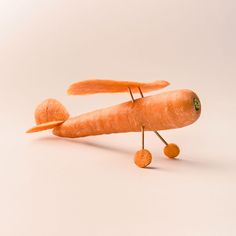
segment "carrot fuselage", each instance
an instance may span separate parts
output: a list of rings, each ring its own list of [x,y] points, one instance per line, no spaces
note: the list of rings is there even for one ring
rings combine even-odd
[[[163,130],[179,128],[189,125],[196,121],[199,118],[201,110],[199,106],[200,102],[196,94],[190,90],[185,89],[181,90],[171,91],[143,98],[137,99],[133,102],[131,101],[114,106],[80,115],[76,117],[70,118],[60,125],[54,128],[53,133],[58,136],[72,138],[76,138],[94,135],[128,132],[139,132],[143,125],[146,131]],[[196,106],[196,100],[198,104]]]

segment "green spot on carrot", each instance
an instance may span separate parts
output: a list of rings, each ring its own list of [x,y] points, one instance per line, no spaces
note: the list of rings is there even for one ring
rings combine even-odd
[[[201,107],[201,104],[198,98],[194,98],[193,103],[194,101],[194,106],[196,111],[199,111]]]

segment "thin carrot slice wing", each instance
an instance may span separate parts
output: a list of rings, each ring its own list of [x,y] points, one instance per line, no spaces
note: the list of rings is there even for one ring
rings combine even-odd
[[[67,91],[69,95],[83,95],[99,93],[116,93],[129,92],[128,88],[130,88],[133,93],[137,93],[139,92],[138,88],[139,88],[144,92],[148,92],[161,89],[169,85],[169,82],[160,80],[148,83],[135,82],[127,81],[104,80],[102,80],[96,79],[94,80],[86,80],[75,83],[71,85]]]
[[[35,126],[26,131],[26,133],[32,133],[41,131],[51,129],[56,127],[60,125],[66,121],[50,121],[52,122],[43,123]]]

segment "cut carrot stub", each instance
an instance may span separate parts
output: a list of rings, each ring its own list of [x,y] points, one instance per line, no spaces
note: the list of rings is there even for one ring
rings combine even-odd
[[[103,80],[96,79],[94,80],[87,80],[75,83],[71,85],[67,91],[69,95],[84,95],[88,94],[105,93],[115,93],[128,92],[128,88],[130,88],[133,93],[139,93],[139,88],[144,92],[148,92],[161,89],[169,85],[169,82],[160,80],[161,81],[156,81],[149,83],[134,82],[128,81]]]
[[[180,151],[179,147],[175,144],[171,143],[167,145],[166,145],[164,149],[164,153],[167,157],[171,158],[175,158],[179,155]]]
[[[60,125],[66,121],[51,121],[53,122],[42,123],[44,124],[37,125],[26,131],[26,133],[32,133],[41,131],[51,129],[55,127]]]

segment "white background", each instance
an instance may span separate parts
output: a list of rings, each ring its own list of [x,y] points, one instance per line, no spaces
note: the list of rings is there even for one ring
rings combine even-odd
[[[145,1],[71,0],[32,1],[28,0],[0,0],[0,80],[1,84],[0,103],[1,110],[0,195],[0,235],[7,236],[97,235],[101,236],[120,235],[163,235],[200,236],[236,235],[236,191],[235,187],[236,175],[235,126],[236,110],[235,80],[236,74],[236,3],[232,0],[149,0]],[[66,96],[66,88],[73,82],[94,77],[121,80],[143,81],[166,80],[172,84],[162,91],[183,88],[192,89],[200,96],[202,104],[202,115],[197,123],[185,128],[160,132],[168,141],[177,143],[181,148],[180,160],[167,160],[162,153],[163,145],[153,133],[146,133],[146,147],[152,152],[154,159],[149,169],[138,169],[133,163],[133,155],[141,146],[140,133],[118,134],[71,140],[54,137],[50,131],[29,135],[23,133],[34,124],[33,114],[36,105],[46,98],[51,97],[58,99],[67,107],[72,116],[95,109],[123,102],[129,99],[129,94],[99,95],[76,97]]]

